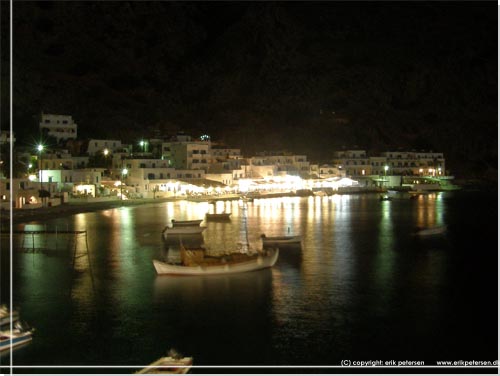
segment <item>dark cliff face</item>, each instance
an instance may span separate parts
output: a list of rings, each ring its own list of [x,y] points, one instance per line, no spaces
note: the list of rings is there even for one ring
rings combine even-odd
[[[121,138],[125,140],[151,136],[155,130],[163,133],[183,129],[194,134],[207,133],[249,153],[264,149],[286,149],[310,155],[310,159],[329,160],[334,149],[357,146],[375,152],[391,148],[443,150],[453,173],[483,173],[497,167],[497,5],[488,3],[396,3],[280,2],[276,3],[238,2],[181,3],[167,2],[58,2],[14,3],[14,116],[16,136],[33,138],[38,128],[34,116],[40,112],[72,114],[78,124],[80,136]]]

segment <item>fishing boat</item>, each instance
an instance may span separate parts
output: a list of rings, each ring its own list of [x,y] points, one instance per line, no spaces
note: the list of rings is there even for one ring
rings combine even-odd
[[[441,235],[445,233],[447,229],[447,228],[446,224],[442,226],[435,226],[423,228],[418,228],[416,232],[416,235],[421,236],[426,236]]]
[[[186,374],[190,369],[193,364],[193,357],[184,357],[176,352],[171,350],[168,354],[168,356],[160,358],[148,366],[135,373],[138,374]]]
[[[32,340],[33,328],[26,329],[26,325],[24,325],[19,321],[15,323],[15,326],[12,331],[10,330],[4,330],[0,331],[0,352],[8,351],[16,347],[29,342]]]
[[[205,247],[187,248],[181,243],[180,249],[181,257],[181,264],[175,264],[168,263],[157,260],[152,260],[157,274],[162,275],[208,275],[227,274],[253,271],[271,267],[276,263],[279,253],[279,249],[271,249],[254,253],[246,253],[236,252],[220,256],[207,256]]]
[[[172,227],[182,227],[199,226],[203,220],[204,219],[192,220],[183,220],[179,221],[179,220],[172,219],[171,221],[172,223]]]
[[[11,322],[15,322],[19,320],[19,314],[16,310],[10,311],[8,307],[5,305],[1,305],[0,308],[0,326],[6,325],[10,323]]]
[[[278,247],[281,245],[300,245],[303,238],[299,235],[293,236],[273,236],[269,237],[262,233],[261,237],[263,245],[263,247]]]

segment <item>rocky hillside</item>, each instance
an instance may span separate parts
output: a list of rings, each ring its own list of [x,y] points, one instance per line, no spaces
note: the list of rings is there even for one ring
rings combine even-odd
[[[495,3],[435,3],[243,2],[147,2],[15,2],[14,7],[14,115],[16,138],[29,142],[36,138],[37,124],[35,116],[41,112],[71,114],[79,125],[81,137],[110,137],[130,140],[183,129],[194,134],[207,133],[249,153],[265,149],[285,149],[308,154],[310,159],[328,161],[333,149],[358,147],[373,151],[402,148],[439,150],[445,153],[450,169],[457,175],[497,174],[497,11]],[[5,100],[8,55],[2,51],[2,93]],[[6,29],[5,8],[2,4],[2,32]],[[8,119],[3,105],[2,128]]]

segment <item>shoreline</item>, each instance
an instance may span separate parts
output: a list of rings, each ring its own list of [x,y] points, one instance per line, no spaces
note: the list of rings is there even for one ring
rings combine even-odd
[[[60,217],[65,217],[77,214],[126,207],[186,200],[193,202],[202,202],[216,200],[237,200],[242,198],[234,195],[216,196],[190,198],[182,197],[159,198],[153,199],[140,199],[118,200],[95,202],[72,202],[66,203],[56,206],[32,209],[21,209],[13,208],[12,224],[21,224],[36,221],[41,221],[48,220]],[[304,197],[301,195],[292,194],[283,192],[278,193],[253,196],[254,199],[260,199],[282,197]],[[10,224],[11,215],[9,210],[2,209],[0,212],[0,222],[2,230]],[[345,194],[350,195],[354,194],[381,193],[380,191],[376,192],[372,191],[358,191],[356,192],[348,192],[336,193],[341,195]]]
[[[66,203],[56,206],[32,209],[13,209],[12,224],[18,224],[27,223],[35,221],[42,221],[61,217],[65,217],[82,213],[93,212],[124,207],[136,206],[157,203],[179,200],[177,199],[134,199],[132,200],[96,202],[74,203]],[[11,217],[9,210],[1,210],[0,215],[0,222],[3,229],[5,225],[9,226]]]

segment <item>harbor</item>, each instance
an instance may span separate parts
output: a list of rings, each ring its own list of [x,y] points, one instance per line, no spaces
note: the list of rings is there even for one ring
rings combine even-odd
[[[201,241],[211,257],[228,253],[248,238],[249,247],[256,250],[263,250],[263,233],[266,237],[301,236],[300,244],[280,245],[279,257],[273,266],[262,270],[222,275],[162,276],[155,271],[153,260],[176,264],[182,259],[179,241],[167,241],[161,237],[161,230],[175,221],[201,220],[212,206],[207,202],[172,201],[111,208],[43,221],[15,224],[12,253],[5,252],[7,238],[2,238],[2,278],[8,274],[9,254],[14,258],[13,303],[25,320],[36,329],[31,342],[12,353],[14,365],[32,367],[22,371],[50,373],[50,365],[77,367],[65,369],[72,372],[131,373],[141,370],[174,348],[194,361],[190,373],[211,373],[221,371],[216,366],[234,366],[233,372],[256,371],[252,366],[340,366],[341,360],[350,356],[433,361],[436,357],[455,358],[464,351],[484,360],[494,356],[495,331],[490,330],[496,321],[495,301],[486,298],[496,292],[496,248],[491,247],[475,253],[474,242],[467,234],[473,232],[487,244],[495,244],[495,226],[476,220],[492,210],[488,197],[460,191],[431,193],[415,199],[380,201],[378,194],[267,198],[247,202],[242,200],[216,201],[217,211],[231,213],[230,222],[197,222],[206,228],[192,243]],[[57,227],[58,231],[86,231],[86,240],[64,243],[60,237],[56,246],[54,233],[42,234]],[[416,227],[445,226],[447,232],[426,236],[415,236]],[[2,300],[9,297],[8,284],[2,282]],[[23,252],[22,248],[31,249],[34,231],[36,252]],[[10,356],[1,356],[2,366],[9,366]],[[187,235],[181,242],[191,246]]]

